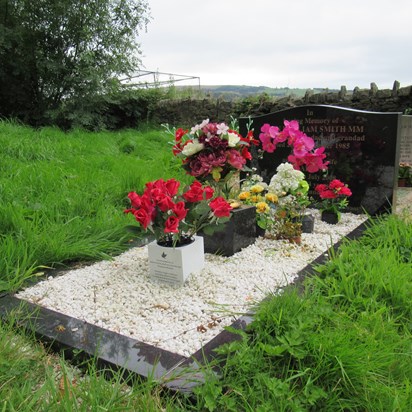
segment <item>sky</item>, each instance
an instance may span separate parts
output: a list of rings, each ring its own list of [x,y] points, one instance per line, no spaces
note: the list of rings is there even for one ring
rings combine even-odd
[[[373,81],[381,89],[392,88],[395,80],[399,81],[402,87],[412,85],[412,0],[193,0],[147,0],[151,10],[151,20],[147,27],[147,32],[140,34],[142,70],[153,71],[200,77],[200,85],[241,85],[298,88],[321,88],[338,89],[344,84],[350,91],[355,87],[368,88]],[[178,82],[182,85],[191,82]]]

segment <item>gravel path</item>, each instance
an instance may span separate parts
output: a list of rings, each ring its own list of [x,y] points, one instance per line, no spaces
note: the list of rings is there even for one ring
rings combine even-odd
[[[190,356],[240,316],[250,310],[252,305],[279,288],[293,282],[299,271],[360,224],[367,218],[363,215],[343,214],[341,222],[336,225],[329,225],[320,221],[318,211],[314,210],[315,230],[313,234],[303,234],[301,246],[282,240],[273,240],[258,238],[254,244],[229,257],[205,254],[205,267],[201,272],[191,274],[185,284],[179,288],[152,282],[148,277],[147,246],[132,249],[109,261],[104,261],[85,267],[68,271],[59,276],[49,278],[18,293],[17,297],[167,350],[186,356]]]

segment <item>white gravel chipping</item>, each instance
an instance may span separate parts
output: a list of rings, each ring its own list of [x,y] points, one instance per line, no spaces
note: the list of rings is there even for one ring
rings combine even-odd
[[[258,238],[254,244],[229,257],[205,254],[205,268],[200,272],[191,274],[183,287],[174,287],[153,282],[148,277],[147,246],[132,249],[109,261],[102,261],[89,266],[65,272],[61,275],[47,279],[18,293],[17,297],[135,339],[188,357],[208,342],[236,319],[250,310],[252,305],[278,289],[294,281],[298,272],[342,238],[366,220],[366,215],[343,214],[340,222],[333,226],[320,221],[319,212],[315,210],[310,212],[316,217],[314,234],[302,234],[302,245],[292,244],[286,241]]]

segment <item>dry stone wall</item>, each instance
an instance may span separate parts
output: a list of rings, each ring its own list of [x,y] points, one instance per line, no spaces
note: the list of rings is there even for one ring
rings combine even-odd
[[[262,115],[293,107],[316,104],[329,105],[378,112],[399,112],[404,113],[412,109],[412,86],[400,87],[399,82],[395,81],[392,89],[386,89],[380,90],[375,83],[371,83],[370,89],[361,89],[357,87],[352,91],[348,91],[344,85],[338,92],[331,92],[327,90],[315,94],[309,89],[303,98],[295,98],[291,96],[275,99],[263,94],[252,98],[247,98],[236,101],[227,101],[223,99],[204,98],[200,99],[164,100],[159,102],[151,113],[151,117],[154,122],[165,123],[176,126],[189,126],[197,123],[206,118],[218,122],[222,121],[229,122],[233,118]]]

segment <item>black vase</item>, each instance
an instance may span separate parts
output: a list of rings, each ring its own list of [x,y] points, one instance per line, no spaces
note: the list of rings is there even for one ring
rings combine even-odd
[[[204,249],[205,253],[219,254],[225,256],[230,256],[244,248],[254,243],[256,239],[256,206],[248,205],[240,208],[232,210],[230,220],[224,224],[223,230],[214,232],[213,235],[208,235],[201,231],[197,234],[204,238]]]
[[[256,237],[264,237],[265,235],[266,229],[262,228],[257,224],[256,225]]]
[[[301,230],[302,228],[302,233],[312,233],[314,229],[314,223],[315,219],[313,215],[309,214],[305,214],[302,218],[302,222],[301,220],[302,225]]]
[[[314,223],[315,219],[313,215],[309,214],[305,214],[305,215],[297,217],[293,217],[291,220],[292,222],[301,224],[301,229],[302,233],[312,233],[314,229]]]
[[[338,214],[336,212],[330,211],[322,211],[321,214],[321,220],[329,224],[337,224],[339,220]]]

